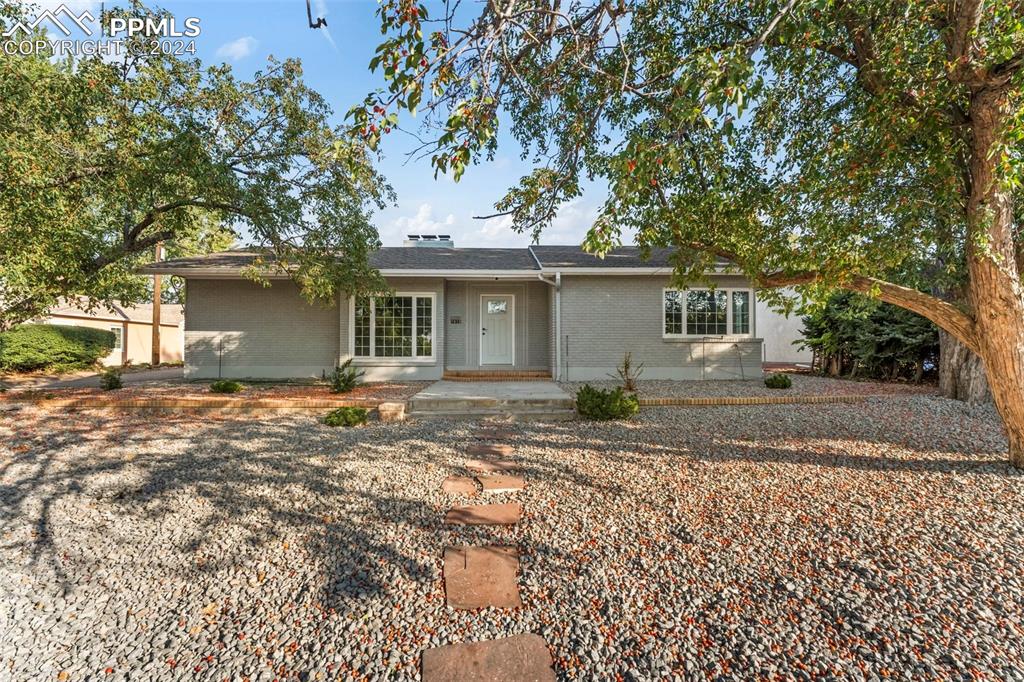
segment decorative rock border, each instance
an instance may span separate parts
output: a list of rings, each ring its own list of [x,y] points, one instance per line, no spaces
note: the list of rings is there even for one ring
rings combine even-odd
[[[667,406],[719,406],[742,405],[807,404],[828,404],[859,403],[873,397],[886,397],[882,396],[848,395],[838,396],[792,395],[794,396],[764,396],[688,398],[684,397],[668,398],[639,398],[639,406],[644,407]]]

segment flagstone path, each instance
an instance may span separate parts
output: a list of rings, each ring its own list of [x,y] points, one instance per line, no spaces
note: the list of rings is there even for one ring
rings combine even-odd
[[[422,657],[422,677],[424,681],[455,680],[462,682],[553,682],[556,678],[552,668],[550,652],[543,638],[535,634],[523,634],[496,640],[444,646],[426,650]]]
[[[423,682],[547,682],[555,679],[550,652],[543,638],[535,634],[522,634],[502,639],[441,646],[425,650],[420,660]],[[515,546],[449,546],[444,549],[443,567],[446,601],[451,608],[469,610],[484,608],[518,608],[522,606],[518,583],[519,553]],[[467,445],[465,467],[476,476],[449,475],[442,483],[442,491],[454,494],[476,496],[478,482],[483,492],[490,494],[520,492],[526,488],[525,477],[516,474],[521,468],[511,457],[514,451],[512,445],[492,442],[478,442]],[[445,513],[444,524],[451,526],[478,525],[515,525],[521,520],[524,509],[520,502],[495,504],[454,505]],[[473,435],[477,441],[494,441],[514,437],[511,432],[484,427]]]
[[[506,493],[517,492],[525,489],[525,480],[522,476],[501,474],[477,476],[475,480],[480,483],[484,493]]]
[[[520,521],[523,511],[523,506],[518,503],[507,503],[503,504],[489,504],[458,506],[452,508],[445,514],[445,524],[450,525],[514,525]]]

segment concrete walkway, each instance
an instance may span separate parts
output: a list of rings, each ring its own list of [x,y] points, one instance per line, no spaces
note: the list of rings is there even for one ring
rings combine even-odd
[[[414,400],[509,400],[565,400],[571,397],[553,381],[532,381],[462,382],[440,380],[434,383],[413,396]]]
[[[15,379],[0,379],[0,387],[10,390],[29,389],[74,388],[99,388],[100,373],[79,373],[75,375],[19,377]],[[183,381],[183,367],[170,367],[135,371],[125,371],[122,375],[122,381],[126,384],[153,382],[178,382]]]

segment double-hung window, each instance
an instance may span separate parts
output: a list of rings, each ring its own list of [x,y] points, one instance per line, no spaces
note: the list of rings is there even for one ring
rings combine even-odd
[[[663,337],[743,336],[751,334],[751,317],[752,291],[748,289],[698,289],[678,290],[666,289],[663,293]]]
[[[435,296],[431,294],[414,294],[398,293],[392,296],[356,298],[353,302],[352,326],[353,332],[353,355],[357,358],[404,358],[425,360],[434,358],[434,329]]]

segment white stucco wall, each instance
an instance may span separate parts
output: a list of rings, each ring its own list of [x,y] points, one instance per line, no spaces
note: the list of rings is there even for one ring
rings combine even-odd
[[[757,333],[764,341],[763,348],[764,362],[797,363],[811,363],[813,353],[809,350],[798,350],[799,346],[791,343],[801,339],[802,320],[800,315],[796,314],[787,317],[781,313],[771,309],[766,303],[758,299],[756,305]]]

